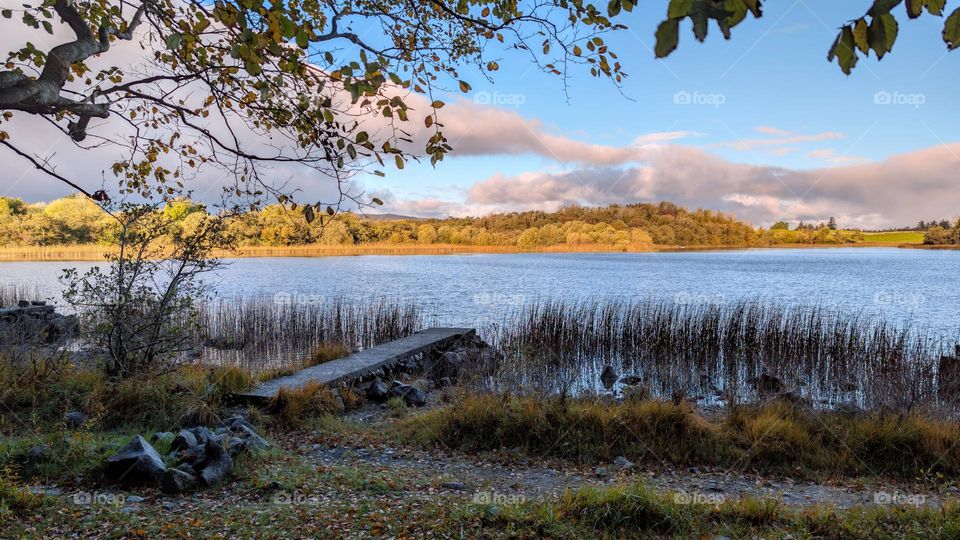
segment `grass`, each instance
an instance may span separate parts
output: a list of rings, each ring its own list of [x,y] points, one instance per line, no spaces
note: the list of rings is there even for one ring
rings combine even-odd
[[[865,243],[898,244],[922,244],[924,239],[924,233],[921,231],[888,231],[886,232],[872,232],[864,233]]]
[[[754,406],[739,406],[709,419],[695,411],[689,404],[646,400],[611,403],[599,400],[552,398],[543,399],[488,395],[470,395],[451,406],[402,419],[396,428],[403,439],[423,445],[438,444],[474,453],[507,449],[533,456],[551,456],[583,463],[609,462],[619,455],[636,462],[681,466],[702,465],[815,478],[877,476],[911,479],[940,475],[948,477],[960,474],[960,422],[914,415],[882,413],[858,416],[813,411],[780,401]]]
[[[777,376],[790,389],[803,397],[833,403],[850,400],[865,408],[891,408],[900,412],[939,403],[935,368],[941,355],[954,349],[905,323],[894,324],[877,317],[814,306],[786,306],[759,301],[683,303],[665,298],[634,301],[548,301],[531,304],[507,315],[488,337],[504,354],[503,360],[475,378],[483,382],[494,376],[495,387],[517,393],[595,392],[601,367],[611,363],[620,373],[641,376],[655,397],[675,395],[724,396],[727,402],[755,401],[758,393],[756,382],[762,374]]]
[[[657,494],[638,483],[608,487],[587,487],[567,493],[557,502],[531,503],[509,507],[490,505],[471,508],[464,513],[465,519],[476,518],[486,527],[508,533],[503,536],[570,538],[593,536],[604,538],[637,537],[703,538],[711,537],[756,538],[790,538],[862,539],[887,538],[956,538],[960,533],[960,507],[951,503],[941,509],[923,508],[858,508],[842,511],[826,507],[817,507],[800,510],[786,507],[776,501],[748,499],[711,504],[684,504],[667,494]]]

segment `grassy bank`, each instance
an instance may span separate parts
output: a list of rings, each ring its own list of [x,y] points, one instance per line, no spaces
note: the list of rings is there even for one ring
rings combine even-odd
[[[472,395],[450,406],[405,419],[398,428],[405,439],[422,444],[435,444],[473,453],[506,449],[532,456],[546,455],[582,463],[609,462],[619,456],[650,465],[709,466],[813,478],[858,477],[895,477],[904,479],[954,477],[960,473],[960,422],[918,414],[899,415],[882,412],[858,415],[813,411],[783,401],[728,409],[719,415],[704,416],[688,404],[639,399],[615,403],[599,400]]]
[[[892,233],[865,233],[865,241],[845,244],[829,243],[817,244],[788,242],[768,245],[686,246],[639,244],[583,244],[546,246],[534,248],[521,248],[509,245],[418,244],[414,243],[375,243],[355,245],[332,245],[316,244],[285,246],[243,246],[233,250],[216,252],[215,256],[229,258],[299,257],[383,255],[435,255],[485,253],[584,253],[673,251],[678,250],[688,251],[705,250],[761,248],[872,247],[892,247],[922,245],[922,233],[908,231]],[[55,261],[103,261],[114,250],[109,246],[94,244],[77,245],[0,247],[0,262]]]

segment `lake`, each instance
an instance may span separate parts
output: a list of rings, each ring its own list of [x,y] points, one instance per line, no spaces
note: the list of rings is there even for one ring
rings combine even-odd
[[[528,303],[544,299],[635,299],[655,297],[681,303],[729,303],[744,299],[757,299],[789,305],[820,304],[913,323],[943,337],[954,338],[960,329],[960,252],[885,248],[829,248],[825,249],[765,249],[718,251],[584,254],[474,254],[431,256],[375,256],[235,259],[208,279],[213,295],[224,298],[268,296],[280,301],[329,302],[336,298],[353,299],[386,298],[415,301],[433,324],[483,326]],[[55,298],[59,291],[57,276],[63,267],[89,268],[92,263],[37,262],[0,263],[0,282],[40,287],[44,294]]]

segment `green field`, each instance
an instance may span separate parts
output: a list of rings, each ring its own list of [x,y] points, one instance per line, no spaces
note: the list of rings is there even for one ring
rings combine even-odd
[[[910,243],[923,244],[924,233],[919,231],[891,231],[889,232],[864,233],[865,239],[865,243]]]

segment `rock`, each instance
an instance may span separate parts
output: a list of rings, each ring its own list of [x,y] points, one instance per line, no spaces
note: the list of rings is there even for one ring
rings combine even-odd
[[[125,497],[124,501],[131,504],[135,504],[142,503],[145,499],[142,497],[134,495],[130,496]]]
[[[757,381],[757,390],[760,395],[778,394],[784,390],[784,385],[780,379],[764,372],[759,377]]]
[[[242,426],[240,430],[235,432],[244,443],[244,449],[261,450],[265,450],[270,447],[270,443],[250,427]]]
[[[171,452],[180,452],[192,450],[200,444],[193,432],[188,430],[181,430],[171,443],[170,448]]]
[[[450,377],[441,377],[437,382],[438,386],[443,387],[448,387],[452,385],[452,381]]]
[[[366,397],[371,401],[378,403],[384,403],[390,396],[390,388],[384,381],[378,378],[371,383],[366,392]]]
[[[632,462],[623,456],[619,456],[615,458],[613,463],[616,468],[621,471],[626,471],[632,469],[634,466],[633,462]]]
[[[330,393],[333,399],[336,410],[342,412],[346,410],[346,405],[341,395],[339,390],[336,388],[331,388]]]
[[[30,301],[22,300],[17,301],[17,306],[21,308],[29,307],[30,305]]]
[[[639,376],[635,375],[629,375],[621,378],[620,380],[621,384],[628,386],[632,386],[637,385],[643,382],[643,378]]]
[[[408,391],[404,393],[403,398],[407,406],[422,407],[427,404],[427,394],[419,389],[417,388],[411,387]]]
[[[603,369],[600,376],[600,380],[605,388],[612,388],[617,381],[619,377],[615,369],[610,365],[606,365]]]
[[[238,415],[235,415],[223,421],[221,426],[225,427],[234,433],[239,433],[244,430],[255,431],[254,426],[242,416]]]
[[[441,488],[448,489],[461,491],[465,490],[466,485],[462,482],[455,481],[451,482],[442,483]]]
[[[233,461],[229,453],[219,442],[212,440],[208,440],[205,445],[203,458],[194,463],[193,467],[200,481],[204,486],[209,487],[214,485],[226,478],[232,471],[233,465]]]
[[[87,420],[88,416],[82,412],[78,411],[67,412],[64,417],[64,421],[67,427],[73,429],[81,427]]]
[[[939,360],[937,375],[938,395],[942,400],[950,402],[957,400],[960,396],[960,351],[958,351],[958,356],[941,356]]]
[[[217,436],[213,431],[206,427],[198,426],[199,427],[194,427],[189,430],[195,437],[198,445],[205,445],[209,441],[215,439]]]
[[[182,493],[195,485],[197,481],[193,474],[174,468],[167,470],[163,475],[160,482],[160,487],[163,492],[171,494]]]
[[[46,461],[49,456],[49,446],[42,444],[32,447],[27,454],[27,462],[31,464],[38,464]]]
[[[157,452],[143,437],[138,435],[128,444],[115,454],[108,458],[104,472],[105,479],[109,482],[131,484],[142,484],[153,483],[159,480],[166,468],[162,458]]]
[[[440,357],[433,360],[428,370],[430,376],[435,380],[443,378],[456,379],[467,360],[467,353],[462,349],[444,352]]]

